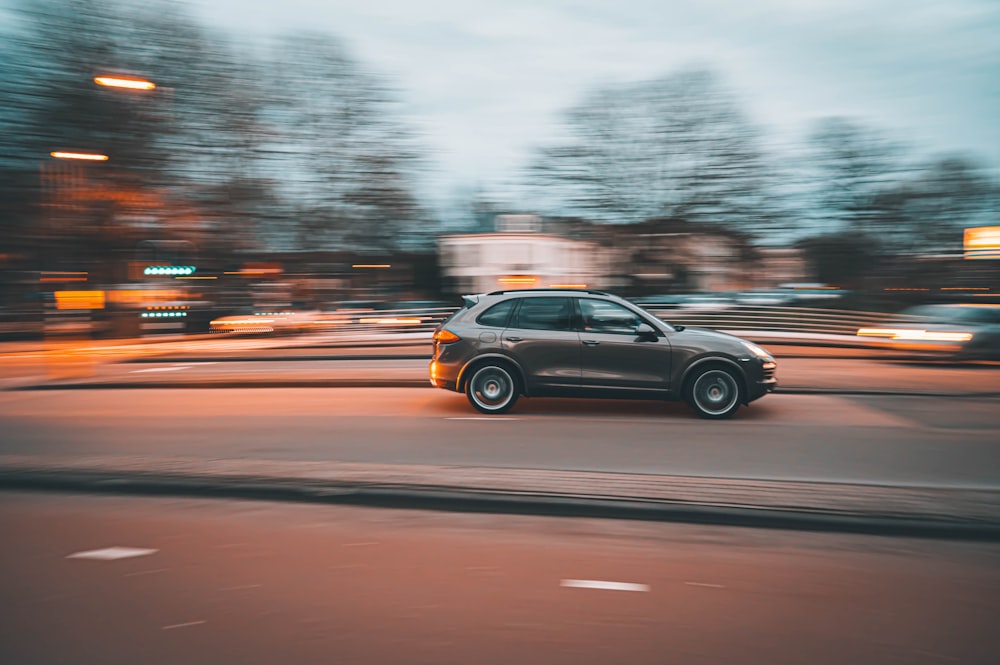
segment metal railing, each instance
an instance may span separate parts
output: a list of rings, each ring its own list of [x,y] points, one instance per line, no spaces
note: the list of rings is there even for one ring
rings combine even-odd
[[[782,306],[737,306],[721,309],[667,308],[651,305],[643,308],[667,323],[724,330],[792,333],[822,335],[854,336],[859,328],[909,320],[910,317],[873,312]],[[286,326],[279,315],[268,317],[275,325],[254,330],[252,326],[245,326],[239,333],[304,333],[308,332],[355,335],[385,333],[429,333],[458,308],[452,307],[441,307],[432,309],[346,310],[314,313],[289,319]]]
[[[745,330],[834,335],[854,335],[859,328],[906,319],[900,316],[871,312],[780,306],[735,306],[724,309],[703,310],[679,308],[673,309],[651,306],[646,310],[668,323],[694,327],[703,327],[728,330]]]

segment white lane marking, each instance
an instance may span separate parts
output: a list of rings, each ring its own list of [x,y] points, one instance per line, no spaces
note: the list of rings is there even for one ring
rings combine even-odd
[[[484,421],[503,421],[520,420],[520,418],[510,417],[449,417],[445,419],[452,420],[461,420]]]
[[[73,559],[75,558],[82,559],[109,560],[113,560],[150,555],[156,553],[158,549],[136,548],[115,546],[108,548],[77,552],[69,555],[65,558]]]
[[[162,630],[169,630],[186,627],[205,624],[208,621],[204,620],[198,620],[194,621],[164,626],[163,625]]]
[[[123,576],[128,577],[141,576],[162,573],[160,572],[165,572],[169,569],[165,568],[134,572],[130,573],[127,573]]]
[[[593,580],[564,579],[560,581],[562,587],[621,591],[644,592],[650,591],[649,585],[633,583]]]
[[[342,544],[342,546],[347,547],[360,547],[378,545],[378,542],[370,541],[365,542],[361,542],[347,543]]]
[[[219,363],[212,361],[197,361],[189,363],[174,363],[178,368],[191,367],[207,365],[213,365]]]
[[[140,373],[157,372],[174,371],[187,369],[191,366],[185,365],[183,366],[177,366],[165,367],[151,368],[136,370],[131,371],[130,373]]]
[[[252,584],[248,585],[243,585],[230,587],[220,588],[219,591],[224,592],[232,591],[253,589],[262,587],[262,584]]]
[[[706,583],[687,581],[686,580],[685,585],[700,587],[713,588],[725,588],[725,586],[720,584]]]

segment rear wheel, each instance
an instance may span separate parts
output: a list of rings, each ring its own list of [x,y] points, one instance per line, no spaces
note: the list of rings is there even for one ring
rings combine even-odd
[[[689,404],[700,417],[711,419],[721,419],[730,417],[739,409],[741,402],[741,390],[739,381],[732,371],[718,367],[711,367],[697,372],[687,383],[686,399]]]
[[[471,404],[481,412],[489,414],[500,414],[509,410],[517,401],[519,394],[517,381],[511,371],[502,365],[494,364],[485,364],[474,369],[466,385],[466,394]]]

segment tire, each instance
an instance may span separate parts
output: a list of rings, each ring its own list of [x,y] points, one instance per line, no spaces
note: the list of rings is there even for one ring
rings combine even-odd
[[[501,414],[507,412],[516,402],[519,396],[519,387],[518,382],[511,370],[501,364],[487,363],[473,369],[472,374],[466,383],[465,390],[468,399],[472,406],[484,414]]]
[[[685,399],[691,407],[700,417],[708,419],[723,419],[731,417],[739,408],[742,402],[742,393],[740,381],[733,371],[716,366],[696,371],[686,384]]]

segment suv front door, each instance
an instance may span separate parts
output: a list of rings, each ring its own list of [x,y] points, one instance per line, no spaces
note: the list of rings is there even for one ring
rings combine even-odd
[[[647,323],[639,314],[618,303],[594,298],[579,298],[581,320],[581,386],[588,389],[613,390],[638,390],[668,393],[670,386],[671,346],[665,337],[658,330],[655,336],[644,337],[637,334],[638,325]]]
[[[553,389],[578,387],[580,380],[580,339],[577,331],[575,307],[572,298],[560,296],[547,297],[525,297],[521,299],[508,327],[501,336],[503,347],[521,366],[525,373],[529,394],[537,394]]]

